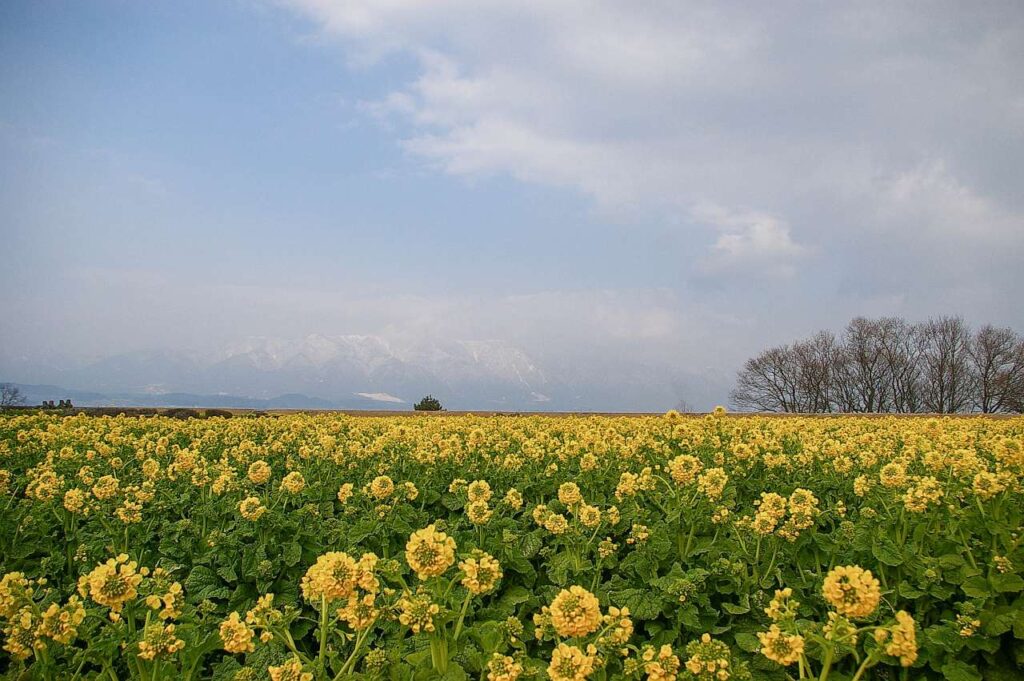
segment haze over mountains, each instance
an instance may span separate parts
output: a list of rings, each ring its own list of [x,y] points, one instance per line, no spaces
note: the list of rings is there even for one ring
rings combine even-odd
[[[450,409],[557,411],[568,410],[614,411],[619,410],[662,411],[684,404],[695,409],[707,409],[724,401],[730,378],[712,369],[698,374],[623,358],[615,363],[546,366],[519,347],[502,340],[466,340],[402,342],[371,335],[312,335],[296,340],[262,337],[247,338],[210,354],[160,350],[119,354],[93,361],[19,362],[4,369],[4,379],[22,383],[29,401],[70,397],[79,405],[136,405],[284,408],[345,408],[408,409],[424,394],[434,394]]]

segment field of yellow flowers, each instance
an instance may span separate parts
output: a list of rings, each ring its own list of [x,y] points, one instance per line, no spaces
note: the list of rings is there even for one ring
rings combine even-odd
[[[288,415],[184,420],[27,414],[0,417],[0,679],[187,679],[305,681],[339,679],[604,680],[894,679],[1007,680],[1024,678],[1023,418],[737,418],[720,412],[703,417],[541,417]]]

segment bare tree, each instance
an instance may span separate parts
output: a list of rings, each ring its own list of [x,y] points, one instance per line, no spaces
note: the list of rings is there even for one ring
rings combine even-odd
[[[841,353],[841,349],[834,334],[827,331],[821,331],[809,339],[793,344],[791,352],[796,371],[796,410],[809,413],[830,412],[836,408],[835,391],[836,387],[835,372],[837,359]]]
[[[25,399],[18,387],[12,383],[2,383],[0,386],[0,409],[8,407],[24,405]]]
[[[851,320],[840,338],[825,330],[805,340],[772,348],[747,361],[738,374],[736,386],[730,396],[736,408],[783,412],[921,412],[957,413],[976,409],[985,413],[1004,412],[1024,412],[1024,337],[1011,329],[986,326],[973,333],[961,317],[942,317],[914,325],[899,317],[871,319],[860,317]]]
[[[739,373],[736,386],[730,395],[733,405],[740,409],[751,409],[759,411],[782,412],[797,412],[798,402],[798,370],[792,349],[788,346],[779,346],[765,351],[747,361]]]
[[[881,350],[887,385],[887,400],[893,412],[918,412],[921,408],[920,385],[921,372],[919,362],[920,345],[918,341],[916,327],[900,317],[886,317],[878,320],[877,324],[879,333],[878,340]]]
[[[919,325],[919,334],[922,377],[921,384],[923,406],[928,411],[942,413],[955,413],[969,410],[972,404],[976,382],[971,353],[972,337],[966,324],[961,317],[940,317]]]
[[[987,324],[977,331],[972,340],[970,354],[977,381],[977,389],[975,395],[975,407],[984,413],[994,413],[1010,410],[1015,396],[1024,392],[1024,339],[1010,328],[998,328]]]
[[[882,412],[888,410],[889,382],[883,344],[881,340],[881,326],[879,322],[858,316],[850,322],[843,334],[841,360],[836,366],[837,380],[837,395],[843,412]]]

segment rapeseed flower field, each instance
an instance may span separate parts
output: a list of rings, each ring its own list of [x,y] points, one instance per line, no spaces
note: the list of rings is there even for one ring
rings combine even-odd
[[[332,414],[193,419],[28,415],[0,417],[0,676],[9,679],[417,680],[618,679],[737,681],[752,679],[944,679],[966,681],[1024,679],[1024,551],[1021,547],[1024,512],[1024,418],[733,417],[720,410],[704,417],[493,416],[356,417]]]

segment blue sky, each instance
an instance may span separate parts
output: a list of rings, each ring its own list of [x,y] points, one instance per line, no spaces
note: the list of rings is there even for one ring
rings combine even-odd
[[[1019,3],[804,5],[780,3],[769,12],[744,3],[437,2],[224,1],[96,2],[5,2],[0,8],[0,228],[6,248],[0,280],[0,365],[14,373],[37,362],[163,347],[209,352],[248,336],[297,337],[312,333],[506,340],[553,364],[610,361],[627,353],[643,363],[728,372],[764,345],[843,325],[853,315],[899,314],[914,320],[948,312],[1024,329],[1017,293],[1024,282],[1024,173],[1024,14]]]

